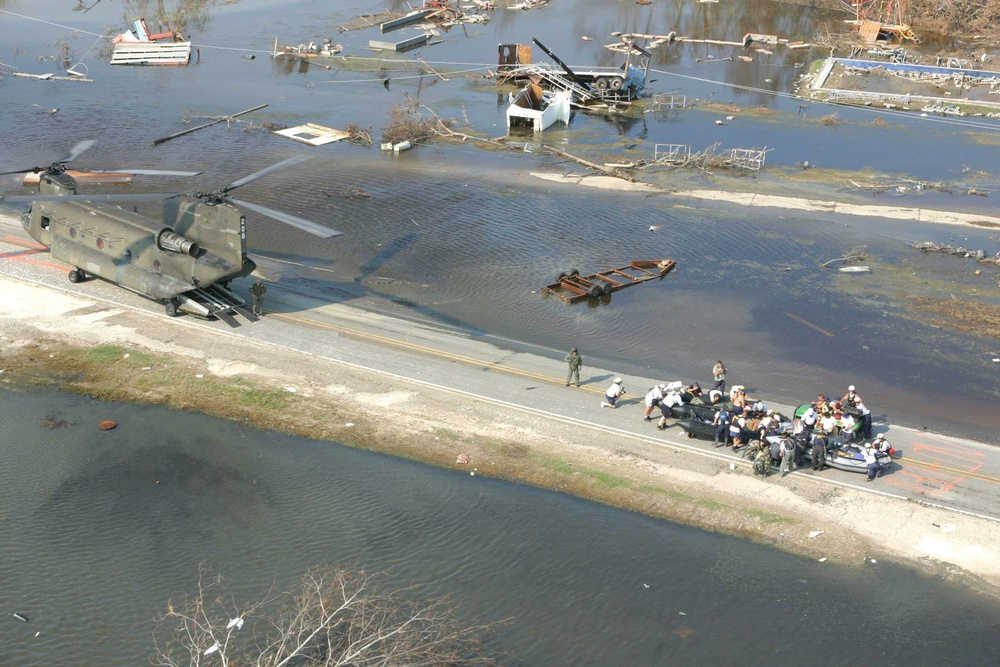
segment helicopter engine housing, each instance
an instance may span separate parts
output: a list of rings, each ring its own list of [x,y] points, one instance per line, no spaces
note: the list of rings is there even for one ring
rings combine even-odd
[[[200,247],[196,242],[188,240],[183,236],[175,232],[170,228],[164,228],[157,236],[157,245],[161,250],[175,252],[195,257],[200,253]]]

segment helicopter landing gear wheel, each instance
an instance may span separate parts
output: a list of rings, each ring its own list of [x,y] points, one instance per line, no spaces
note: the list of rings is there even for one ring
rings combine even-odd
[[[86,277],[85,273],[79,269],[73,269],[68,272],[68,279],[70,282],[75,284],[83,281]]]
[[[165,303],[165,310],[166,314],[170,317],[176,317],[178,314],[178,304],[176,300],[171,300]]]

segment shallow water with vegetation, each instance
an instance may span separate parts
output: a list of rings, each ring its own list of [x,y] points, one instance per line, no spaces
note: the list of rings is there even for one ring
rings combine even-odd
[[[843,568],[560,495],[321,442],[256,431],[240,424],[154,406],[108,403],[46,390],[5,389],[0,402],[2,466],[0,470],[0,575],[4,582],[0,597],[0,663],[15,665],[148,665],[154,619],[168,604],[194,592],[200,566],[225,576],[238,599],[261,599],[272,585],[286,587],[311,565],[334,564],[387,572],[387,580],[416,598],[451,597],[463,619],[494,623],[508,618],[488,640],[488,649],[505,665],[801,664],[821,656],[824,665],[891,664],[991,664],[997,661],[997,603],[877,559]],[[114,419],[119,427],[106,432],[96,428],[101,419]],[[16,611],[31,619],[26,624],[9,615]]]

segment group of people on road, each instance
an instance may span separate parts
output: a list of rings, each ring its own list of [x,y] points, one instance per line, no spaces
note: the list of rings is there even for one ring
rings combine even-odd
[[[856,447],[867,463],[868,481],[883,475],[885,465],[879,461],[879,454],[894,452],[884,434],[880,433],[873,439],[871,414],[854,385],[850,385],[842,398],[832,400],[820,393],[791,428],[786,417],[767,407],[763,401],[749,399],[743,385],[733,386],[726,396],[726,381],[728,370],[721,359],[711,368],[714,384],[706,394],[696,382],[685,386],[681,383],[659,384],[649,389],[644,396],[644,421],[654,421],[653,412],[658,407],[661,414],[657,427],[665,430],[672,407],[685,404],[720,405],[711,423],[715,428],[714,445],[719,446],[732,446],[736,452],[745,444],[756,443],[744,454],[750,456],[756,473],[766,474],[773,466],[777,466],[782,477],[797,467],[804,467],[808,457],[815,472],[826,467],[826,456],[832,438],[837,437],[840,442]],[[600,407],[616,409],[620,400],[626,393],[622,377],[616,377],[606,391]],[[580,387],[579,374],[583,359],[574,347],[566,358],[568,366],[567,387],[574,382]]]

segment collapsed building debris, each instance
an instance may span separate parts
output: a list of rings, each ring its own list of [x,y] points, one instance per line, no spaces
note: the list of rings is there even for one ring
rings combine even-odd
[[[877,181],[871,182],[851,180],[849,188],[854,189],[868,191],[874,194],[880,194],[888,192],[898,195],[917,194],[933,191],[951,194],[957,192],[965,195],[988,196],[989,191],[975,188],[956,188],[953,184],[945,182],[937,182],[917,181],[909,179],[891,181]]]
[[[959,246],[954,246],[947,244],[942,244],[929,241],[912,242],[908,245],[924,253],[943,253],[970,259],[975,259],[980,263],[985,263],[992,264],[1000,268],[1000,252],[991,257],[987,256],[985,251],[981,249],[973,250]]]
[[[731,169],[749,171],[760,171],[765,163],[768,148],[758,149],[734,148],[719,150],[720,143],[716,142],[702,151],[692,154],[690,144],[654,144],[653,161],[644,167],[695,167],[701,169]]]
[[[530,81],[555,91],[559,90],[571,92],[573,105],[582,106],[596,102],[615,103],[628,103],[637,98],[645,86],[651,57],[649,51],[628,41],[625,63],[619,68],[594,67],[586,69],[572,69],[536,38],[532,38],[533,42],[555,62],[562,71],[546,63],[532,64],[532,47],[519,44],[503,44],[499,45],[497,79],[502,82],[513,81]]]

